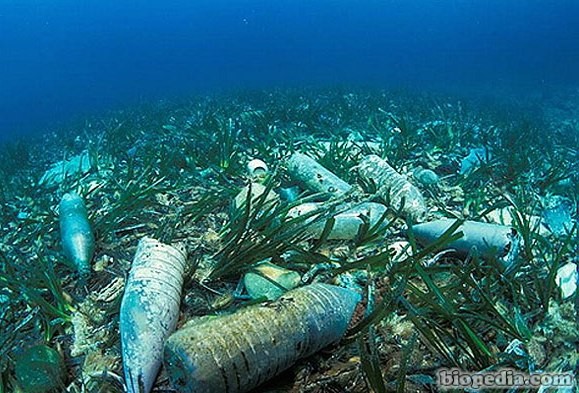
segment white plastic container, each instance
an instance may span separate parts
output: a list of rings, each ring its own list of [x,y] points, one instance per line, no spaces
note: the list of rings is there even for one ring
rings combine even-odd
[[[247,307],[229,315],[219,316],[208,316],[194,319],[172,335],[167,342],[165,350],[165,367],[174,388],[180,393],[217,392],[242,393],[250,390],[287,369],[297,361],[339,340],[345,333],[361,298],[357,292],[345,288],[324,284],[312,284],[288,292],[276,301]]]
[[[62,198],[59,205],[59,216],[61,239],[63,250],[67,258],[76,268],[82,278],[86,278],[90,274],[91,268],[90,264],[94,254],[95,242],[93,232],[89,221],[85,204],[82,198],[75,193],[67,193]]]
[[[125,288],[120,310],[120,329],[123,364],[127,393],[146,393],[151,390],[162,362],[163,347],[166,339],[174,331],[178,319],[180,302],[186,262],[186,254],[184,249],[164,244],[152,238],[143,238],[139,243]]]
[[[388,203],[392,208],[400,210],[403,215],[410,218],[416,222],[421,222],[425,220],[427,212],[426,203],[419,189],[409,182],[407,178],[394,170],[386,161],[375,155],[369,155],[364,158],[357,167],[359,175],[367,181],[373,181],[377,187],[377,193],[385,203]]]

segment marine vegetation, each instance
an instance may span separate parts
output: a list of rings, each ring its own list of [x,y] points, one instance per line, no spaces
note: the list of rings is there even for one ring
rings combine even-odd
[[[287,370],[271,381],[273,370],[258,370],[254,376],[236,374],[241,386],[254,387],[261,392],[408,392],[436,390],[436,370],[443,367],[475,371],[512,368],[526,372],[577,372],[579,366],[578,291],[560,291],[560,267],[578,263],[579,127],[551,117],[547,108],[531,103],[498,103],[408,92],[333,89],[261,91],[149,103],[104,114],[2,146],[0,169],[0,391],[123,392],[123,344],[119,328],[125,284],[130,293],[149,284],[130,271],[141,240],[149,237],[150,244],[179,245],[184,263],[179,270],[180,305],[173,307],[156,348],[176,322],[178,338],[191,320],[251,321],[251,334],[262,334],[247,310],[272,308],[288,300],[280,293],[317,293],[318,288],[346,287],[358,304],[346,332],[308,347],[304,358],[290,356],[276,365]],[[83,200],[92,232],[81,268],[69,257],[71,240],[60,239],[59,203],[67,194]],[[505,246],[510,260],[506,265],[491,244],[453,252],[447,245],[468,243],[461,228],[508,228],[521,242]],[[173,392],[175,376],[157,362],[153,373],[141,378],[156,391]],[[451,224],[424,244],[415,223],[442,220]],[[318,173],[332,173],[345,187],[314,189]],[[392,180],[388,183],[373,175],[374,162],[381,162]],[[47,372],[32,373],[30,363],[57,376],[51,383],[36,384]],[[219,340],[221,325],[202,325],[212,339]],[[324,317],[309,301],[299,312]],[[361,206],[380,204],[379,215],[370,217]],[[161,283],[167,275],[155,275],[155,258],[145,269]],[[334,227],[344,222],[355,226],[337,237]],[[227,356],[229,348],[221,340],[212,352]],[[248,171],[246,165],[256,158],[268,166]],[[419,199],[420,214],[408,214],[415,195]],[[291,288],[281,282],[269,271],[291,277]],[[303,163],[310,167],[319,164],[305,176],[295,175]],[[261,279],[250,294],[245,288],[251,277]],[[210,347],[197,361],[212,361]],[[242,365],[241,356],[227,359],[226,364]],[[300,333],[295,331],[286,338],[300,343]],[[177,384],[196,386],[194,381],[178,380]],[[285,340],[278,328],[274,340]]]

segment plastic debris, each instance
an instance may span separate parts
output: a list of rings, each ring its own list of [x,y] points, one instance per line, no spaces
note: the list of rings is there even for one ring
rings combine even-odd
[[[249,185],[245,186],[238,194],[235,198],[233,202],[233,206],[235,210],[239,209],[245,206],[249,198],[251,192],[251,204],[255,204],[256,201],[266,192],[267,188],[263,185],[256,182],[254,182]],[[270,191],[266,198],[266,203],[272,203],[278,199],[277,193]]]
[[[328,284],[313,284],[290,291],[276,301],[248,307],[230,315],[202,317],[192,320],[168,339],[165,348],[165,366],[171,383],[176,390],[182,393],[197,392],[224,392],[235,393],[248,391],[287,369],[299,359],[309,356],[342,338],[362,297],[357,292]]]
[[[558,269],[555,280],[557,284],[561,290],[561,295],[563,300],[564,300],[572,296],[577,291],[577,287],[579,280],[579,275],[577,269],[577,263],[569,262]]]
[[[483,217],[487,220],[492,223],[504,225],[508,226],[512,226],[516,225],[516,218],[518,213],[511,207],[504,207],[502,208],[498,208],[487,213]],[[550,234],[550,232],[543,223],[540,217],[533,215],[528,215],[521,213],[524,219],[528,221],[532,231],[538,231],[539,235],[546,236]]]
[[[336,196],[343,195],[351,190],[353,187],[343,180],[311,158],[301,153],[294,153],[287,161],[287,169],[288,173],[292,178],[301,183],[308,189],[313,192],[326,193]]]
[[[138,145],[134,145],[126,151],[127,156],[131,159],[135,158],[137,153],[139,149],[139,147]]]
[[[249,177],[255,181],[263,180],[265,178],[269,171],[267,164],[263,161],[259,159],[254,159],[249,161],[247,165],[247,173]]]
[[[473,171],[477,168],[483,163],[488,161],[491,157],[490,152],[485,146],[481,148],[474,148],[470,149],[469,154],[463,158],[460,165],[460,169],[459,173],[462,175],[467,175]]]
[[[295,186],[290,186],[292,187],[280,187],[277,191],[278,194],[281,200],[289,203],[297,201],[299,197],[300,190],[299,187]]]
[[[59,218],[60,224],[61,240],[64,252],[67,258],[76,268],[82,277],[86,278],[90,273],[91,268],[90,263],[93,257],[95,246],[95,242],[93,232],[87,215],[87,211],[83,199],[75,193],[68,193],[63,196],[59,205]]]
[[[534,368],[534,366],[532,358],[529,354],[524,342],[518,339],[512,339],[507,346],[503,352],[508,356],[511,362],[521,369],[525,369]]]
[[[248,272],[244,275],[244,285],[249,296],[254,299],[265,298],[270,301],[275,300],[284,294],[288,290],[296,288],[301,282],[301,275],[297,272],[283,268],[271,263],[263,263],[254,267],[252,271]]]
[[[506,268],[512,265],[518,254],[520,242],[520,235],[513,227],[472,221],[465,221],[457,228],[456,232],[463,232],[462,237],[447,244],[446,248],[454,249],[459,256],[465,257],[475,249],[482,258],[487,259],[497,258],[502,264]],[[456,221],[452,219],[444,219],[420,224],[412,226],[412,230],[418,242],[425,246],[434,242],[444,234]]]
[[[25,220],[29,218],[30,217],[30,213],[25,211],[19,211],[16,218],[19,220]]]
[[[175,329],[178,319],[181,293],[186,262],[186,255],[183,249],[164,244],[152,238],[142,238],[139,243],[125,288],[120,309],[120,329],[123,364],[127,393],[146,393],[151,390],[162,362],[163,346],[167,337]]]
[[[437,184],[440,180],[439,176],[433,171],[429,169],[421,168],[423,167],[417,167],[413,172],[413,176],[418,182],[424,186],[431,186]]]
[[[64,386],[65,369],[63,360],[59,352],[45,345],[37,345],[27,349],[21,354],[17,358],[15,362],[15,375],[20,388],[27,393],[41,393],[59,390],[62,391]]]
[[[387,210],[385,206],[381,204],[372,202],[366,202],[354,206],[344,211],[333,216],[334,222],[333,226],[326,240],[351,240],[355,238],[366,221],[370,228],[375,226]],[[294,207],[288,212],[288,216],[293,218],[319,210],[323,212],[323,203],[309,202]],[[319,239],[323,233],[327,220],[318,220],[307,227],[306,232],[314,239]],[[305,221],[310,222],[316,220],[316,215]]]
[[[361,293],[366,289],[369,280],[368,276],[368,272],[364,270],[351,270],[339,274],[334,278],[333,283],[342,287]],[[365,310],[368,311],[368,309]]]
[[[569,199],[556,195],[554,195],[547,198],[544,202],[545,206],[543,212],[543,220],[550,231],[556,235],[563,235],[569,232],[574,225],[572,217],[572,203]]]
[[[88,173],[92,167],[90,157],[88,151],[83,151],[80,155],[74,156],[67,160],[53,164],[44,174],[39,181],[39,184],[46,187],[55,187],[61,184],[65,178],[69,177],[82,175]]]
[[[420,191],[404,176],[395,171],[386,161],[375,155],[369,155],[362,160],[358,166],[358,172],[362,178],[368,181],[374,181],[377,187],[377,193],[385,203],[389,203],[393,208],[401,210],[402,214],[418,222],[424,221],[427,213],[426,203]]]

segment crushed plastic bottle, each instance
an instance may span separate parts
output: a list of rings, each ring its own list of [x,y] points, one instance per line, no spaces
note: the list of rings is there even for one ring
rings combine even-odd
[[[297,360],[311,355],[323,348],[341,339],[351,321],[361,297],[356,291],[327,284],[311,284],[288,292],[276,301],[247,307],[229,315],[200,317],[189,322],[170,337],[165,345],[165,367],[171,383],[176,390],[182,393],[205,392],[221,392],[240,393],[247,392],[292,366]]]
[[[407,178],[397,172],[383,159],[375,155],[368,155],[358,165],[358,172],[361,177],[368,181],[373,181],[377,187],[377,193],[385,203],[389,203],[392,208],[400,210],[402,214],[417,222],[421,222],[425,220],[427,213],[427,209],[425,200],[419,189],[409,182]]]

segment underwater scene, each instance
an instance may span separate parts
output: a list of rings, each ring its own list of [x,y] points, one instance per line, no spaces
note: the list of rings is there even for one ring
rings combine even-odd
[[[233,392],[293,393],[388,392],[577,392],[579,355],[579,3],[574,1],[380,0],[345,1],[251,0],[113,2],[25,0],[0,4],[0,393]]]

